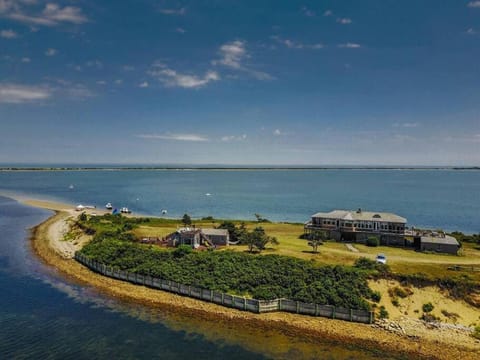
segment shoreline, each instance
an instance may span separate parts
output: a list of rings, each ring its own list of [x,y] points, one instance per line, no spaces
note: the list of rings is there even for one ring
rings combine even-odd
[[[284,170],[291,171],[320,170],[324,171],[333,170],[370,170],[374,171],[383,170],[405,170],[409,171],[420,170],[436,170],[443,171],[447,170],[460,171],[476,171],[480,170],[480,166],[287,166],[213,166],[172,166],[122,166],[117,166],[30,166],[0,166],[0,172],[16,172],[29,171],[33,172],[40,171],[280,171]]]
[[[153,289],[102,276],[88,269],[69,257],[58,248],[58,244],[62,242],[62,232],[68,219],[76,215],[69,205],[16,198],[21,202],[27,205],[55,211],[54,215],[32,229],[32,244],[34,252],[48,265],[55,267],[59,272],[78,282],[90,285],[111,297],[118,298],[134,303],[141,303],[147,306],[188,317],[231,324],[237,324],[248,329],[266,329],[288,335],[290,337],[306,339],[313,344],[326,340],[379,351],[390,351],[391,353],[429,359],[448,359],[452,358],[473,359],[480,349],[480,345],[473,338],[469,339],[463,334],[464,346],[458,346],[460,332],[451,329],[448,336],[440,338],[435,335],[435,330],[429,330],[434,335],[429,338],[423,334],[414,338],[390,332],[375,326],[352,323],[336,320],[283,313],[252,314]],[[441,354],[438,350],[439,344],[444,348]],[[448,331],[445,329],[437,331]]]

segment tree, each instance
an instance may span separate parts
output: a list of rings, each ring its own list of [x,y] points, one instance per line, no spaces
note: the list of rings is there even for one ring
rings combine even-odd
[[[262,227],[256,227],[254,230],[245,234],[242,239],[242,243],[246,244],[249,248],[249,252],[253,252],[254,247],[255,248],[260,251],[264,250],[268,244],[277,245],[279,244],[277,238],[267,235]]]
[[[318,251],[318,246],[323,244],[323,241],[327,239],[327,235],[324,231],[316,230],[312,231],[309,235],[309,240],[310,240],[307,244],[313,248],[313,252],[317,253]]]
[[[220,229],[224,229],[228,230],[230,237],[230,241],[233,242],[241,241],[243,237],[247,231],[244,223],[241,223],[240,226],[236,226],[232,221],[224,221],[217,227]]]
[[[314,253],[318,253],[318,246],[322,244],[322,241],[319,239],[313,239],[308,242],[308,245],[312,247]]]
[[[191,217],[187,214],[185,213],[182,218],[182,223],[186,226],[191,225],[192,223]]]

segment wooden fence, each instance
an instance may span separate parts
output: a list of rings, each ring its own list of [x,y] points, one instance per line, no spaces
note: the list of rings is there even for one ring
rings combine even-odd
[[[374,314],[370,311],[341,308],[328,305],[312,304],[286,299],[264,300],[251,299],[196,287],[189,285],[184,285],[173,281],[151,277],[116,269],[90,259],[76,251],[74,258],[79,262],[94,271],[109,277],[129,282],[186,296],[245,311],[257,313],[262,313],[280,311],[316,316],[326,317],[330,318],[363,323],[373,323],[374,319]]]

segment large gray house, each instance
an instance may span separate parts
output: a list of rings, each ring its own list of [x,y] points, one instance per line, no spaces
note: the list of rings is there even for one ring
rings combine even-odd
[[[320,212],[311,216],[311,220],[305,223],[304,229],[307,236],[313,231],[320,230],[325,231],[333,239],[340,241],[351,241],[364,243],[369,236],[377,236],[382,244],[387,245],[395,245],[406,246],[405,237],[406,219],[395,214],[382,212],[370,212],[359,209],[355,211],[341,210],[335,210],[328,212]]]

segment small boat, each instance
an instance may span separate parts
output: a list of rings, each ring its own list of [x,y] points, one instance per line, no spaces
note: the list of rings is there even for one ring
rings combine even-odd
[[[164,215],[167,214],[167,210],[165,209],[164,209],[160,212]]]
[[[131,212],[132,211],[127,208],[129,207],[122,207],[120,211],[122,213],[126,214],[130,214]]]
[[[110,202],[106,204],[105,207],[107,210],[112,210],[113,208],[112,204]]]
[[[210,193],[206,193],[205,196],[211,196],[211,194]]]
[[[80,204],[76,206],[75,210],[77,211],[81,211],[85,210],[86,207]]]
[[[74,185],[72,184],[70,184],[69,187],[69,189],[73,190],[74,189]]]

